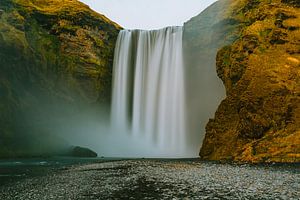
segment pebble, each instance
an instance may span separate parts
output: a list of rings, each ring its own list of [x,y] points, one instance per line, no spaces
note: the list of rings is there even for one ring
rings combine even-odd
[[[182,199],[234,199],[281,199],[279,200],[289,199],[300,200],[300,169],[296,167],[287,169],[283,168],[243,165],[216,164],[207,162],[191,161],[176,161],[132,160],[122,160],[124,161],[76,165],[64,170],[57,170],[44,176],[28,178],[17,182],[0,186],[0,199],[12,200],[15,199],[28,199],[32,200],[55,199],[61,200],[68,199],[72,200],[91,199]]]

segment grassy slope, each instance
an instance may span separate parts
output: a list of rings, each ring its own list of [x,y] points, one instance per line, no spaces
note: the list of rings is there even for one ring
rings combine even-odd
[[[40,130],[27,119],[27,115],[34,111],[35,118],[45,117],[42,108],[39,112],[40,105],[46,105],[52,108],[57,104],[67,105],[75,107],[82,104],[86,105],[97,102],[109,102],[111,87],[112,65],[114,46],[120,27],[105,17],[93,11],[87,6],[75,0],[0,0],[0,7],[0,125],[0,158],[33,153],[27,148],[26,143],[33,138],[37,138],[36,145],[38,150],[33,150],[41,153],[47,149],[39,139]],[[57,140],[57,138],[48,137],[47,140]],[[26,154],[24,149],[28,150]]]
[[[206,128],[206,136],[200,154],[202,158],[212,160],[230,160],[252,162],[300,162],[300,54],[300,10],[298,1],[262,0],[247,1],[241,0],[232,2],[232,12],[228,17],[240,21],[241,27],[239,37],[232,45],[222,48],[219,52],[217,58],[217,73],[226,86],[227,97],[221,104],[216,112],[215,119],[211,119]]]

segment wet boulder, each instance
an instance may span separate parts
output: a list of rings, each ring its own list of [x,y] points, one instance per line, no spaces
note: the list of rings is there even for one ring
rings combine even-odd
[[[77,157],[87,157],[92,158],[97,157],[97,153],[93,151],[90,149],[82,147],[77,146],[73,146],[75,147],[72,147],[70,152],[70,156]]]

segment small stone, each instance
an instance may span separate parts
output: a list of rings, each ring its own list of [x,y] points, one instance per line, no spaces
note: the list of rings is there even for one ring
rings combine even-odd
[[[279,197],[283,200],[286,200],[290,198],[286,197],[288,196],[282,195]]]

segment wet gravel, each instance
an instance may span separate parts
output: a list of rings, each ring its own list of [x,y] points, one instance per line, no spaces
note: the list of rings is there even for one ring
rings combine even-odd
[[[300,199],[300,170],[299,165],[291,166],[263,166],[237,165],[210,163],[195,161],[169,161],[147,160],[124,160],[111,162],[77,165],[65,168],[61,168],[43,176],[28,178],[5,184],[0,186],[0,199],[6,200],[25,199],[41,200],[46,199],[138,199],[209,199],[215,200],[220,199],[269,199],[296,200]]]

